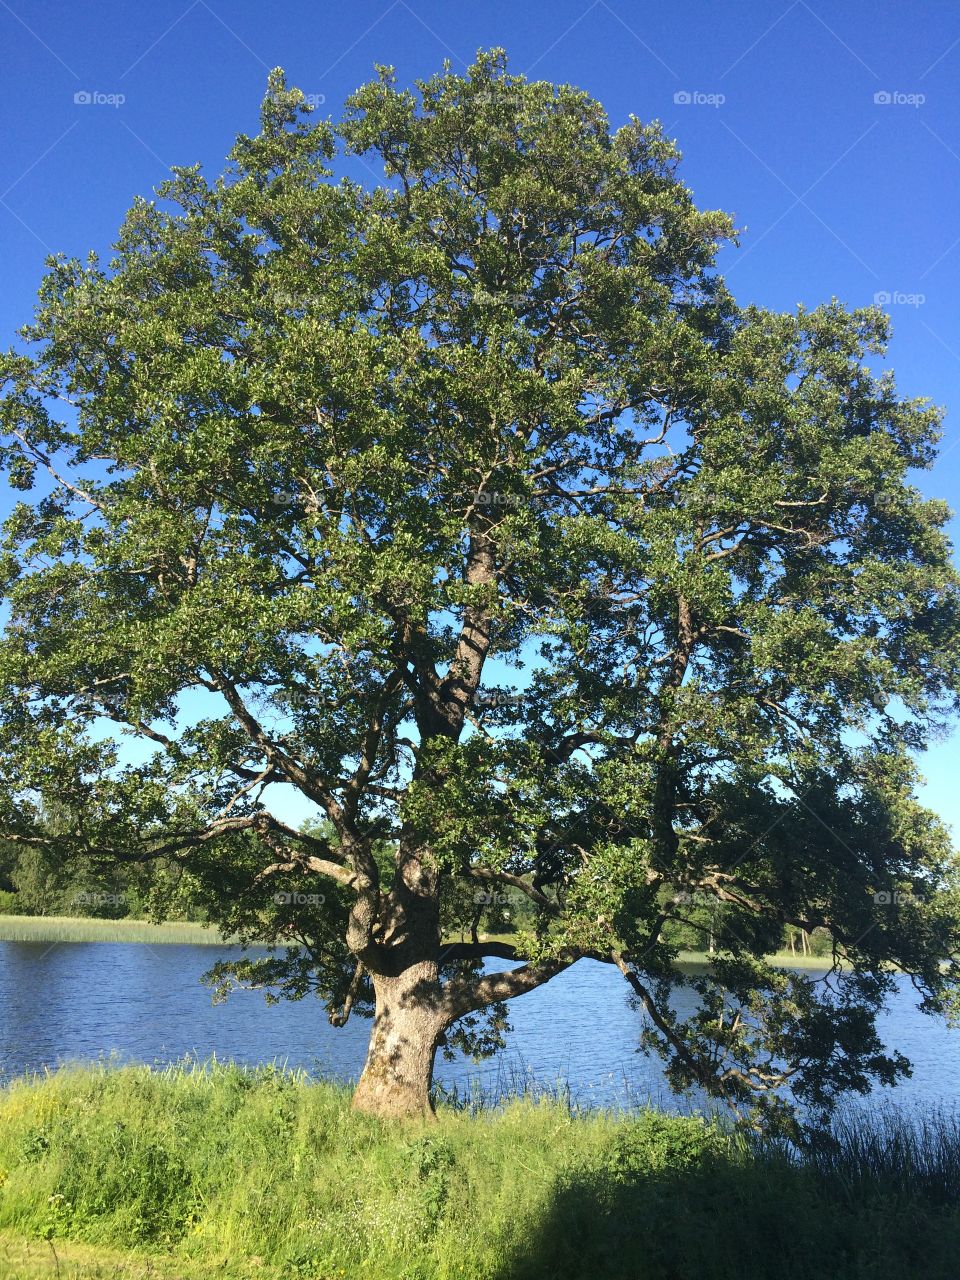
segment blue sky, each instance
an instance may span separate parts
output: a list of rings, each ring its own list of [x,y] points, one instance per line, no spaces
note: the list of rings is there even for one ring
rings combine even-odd
[[[0,345],[29,316],[46,253],[105,252],[134,194],[148,194],[172,164],[200,163],[216,173],[237,131],[253,131],[268,68],[284,65],[291,80],[333,113],[378,62],[394,64],[403,82],[438,70],[444,57],[461,69],[479,47],[506,46],[514,71],[584,86],[604,103],[615,125],[631,114],[661,120],[684,152],[683,173],[702,207],[727,209],[743,232],[740,248],[725,249],[720,264],[737,299],[783,310],[836,297],[853,306],[881,301],[895,322],[890,359],[904,394],[927,396],[949,409],[941,461],[919,486],[960,506],[960,132],[960,7],[950,0],[919,0],[913,3],[848,0],[638,3],[633,0],[476,0],[356,0],[344,6],[294,0],[275,5],[234,0],[157,0],[146,6],[103,0],[95,6],[56,0],[0,0],[2,62],[0,192]],[[926,800],[960,831],[960,789],[956,784],[957,736],[931,750],[923,762]]]

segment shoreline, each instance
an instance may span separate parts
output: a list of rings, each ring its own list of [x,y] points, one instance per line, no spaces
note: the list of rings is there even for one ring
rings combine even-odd
[[[32,916],[8,914],[0,916],[0,942],[73,943],[118,943],[137,944],[227,946],[234,945],[213,926],[195,922],[167,922],[159,924],[146,920],[116,919],[63,916]],[[766,958],[780,965],[805,969],[829,968],[829,957],[796,954],[780,951]],[[705,966],[708,962],[707,952],[681,951],[677,959],[680,966]],[[509,935],[480,935],[486,940],[509,942]]]
[[[0,941],[50,943],[86,942],[209,945],[229,945],[215,927],[196,922],[174,921],[158,924],[147,920],[115,919],[63,916],[34,916],[3,914],[0,918]]]

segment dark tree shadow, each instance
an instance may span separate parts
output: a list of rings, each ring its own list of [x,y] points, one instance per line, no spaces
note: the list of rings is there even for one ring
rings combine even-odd
[[[906,1199],[861,1187],[854,1192],[805,1169],[791,1168],[785,1159],[755,1162],[711,1156],[680,1169],[640,1170],[624,1164],[621,1151],[607,1167],[573,1170],[563,1178],[544,1217],[522,1235],[495,1280],[793,1280],[956,1280],[960,1275],[960,1206],[922,1198]]]

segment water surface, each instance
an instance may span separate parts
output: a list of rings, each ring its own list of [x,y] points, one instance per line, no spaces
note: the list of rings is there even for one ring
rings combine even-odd
[[[150,1063],[166,1063],[186,1057],[230,1059],[249,1064],[273,1061],[354,1080],[363,1066],[370,1021],[354,1016],[342,1030],[330,1027],[320,1002],[312,997],[268,1007],[261,992],[236,992],[218,1006],[198,979],[216,960],[238,957],[239,949],[206,945],[0,942],[0,1077],[108,1055]],[[448,1064],[438,1055],[437,1076],[442,1084],[462,1090],[478,1080],[488,1093],[512,1083],[521,1071],[548,1085],[565,1080],[577,1102],[616,1106],[647,1101],[671,1108],[677,1105],[663,1082],[659,1060],[637,1052],[645,1017],[631,1005],[628,988],[617,970],[593,961],[580,961],[546,985],[509,1003],[513,1031],[506,1054],[479,1065],[462,1059]],[[913,1076],[893,1089],[877,1090],[873,1106],[953,1108],[960,1093],[960,1035],[939,1020],[918,1012],[909,982],[902,980],[879,1024],[886,1045],[903,1053],[914,1065]]]

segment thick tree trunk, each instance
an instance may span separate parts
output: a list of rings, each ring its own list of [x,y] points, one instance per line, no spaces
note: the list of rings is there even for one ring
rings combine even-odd
[[[365,1065],[353,1097],[353,1109],[387,1118],[421,1117],[434,1115],[430,1095],[435,1054],[446,1021],[437,1008],[438,985],[436,963],[423,962],[411,966],[396,977],[372,976],[376,999],[375,1018]]]

